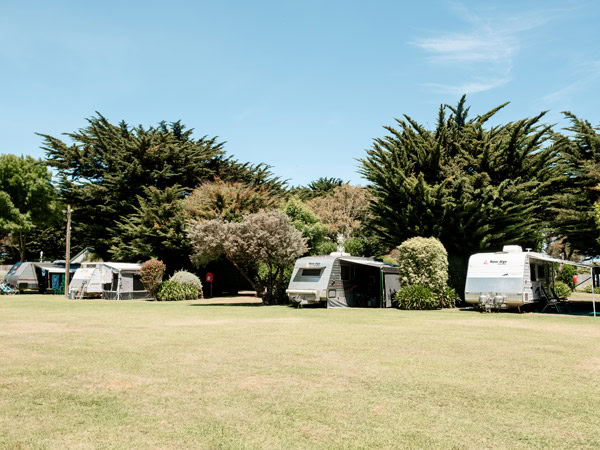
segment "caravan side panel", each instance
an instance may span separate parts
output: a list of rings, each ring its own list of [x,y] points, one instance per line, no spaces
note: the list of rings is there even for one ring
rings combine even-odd
[[[348,300],[345,293],[342,277],[342,273],[340,260],[336,258],[332,266],[331,275],[329,281],[329,285],[327,289],[327,308],[348,307]]]
[[[465,300],[469,303],[474,304],[478,303],[481,295],[503,295],[505,304],[517,306],[523,303],[524,291],[524,278],[526,267],[526,253],[482,253],[472,255],[469,260],[465,292]]]

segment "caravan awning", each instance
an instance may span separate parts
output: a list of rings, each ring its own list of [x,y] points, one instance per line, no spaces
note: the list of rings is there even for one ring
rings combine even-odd
[[[339,260],[345,262],[349,263],[362,265],[379,268],[380,269],[388,269],[395,272],[397,269],[397,267],[378,261],[366,259],[361,259],[349,258],[339,258]]]

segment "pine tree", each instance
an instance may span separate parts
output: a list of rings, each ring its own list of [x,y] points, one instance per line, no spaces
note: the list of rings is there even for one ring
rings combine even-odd
[[[269,166],[241,163],[225,155],[222,143],[215,138],[202,137],[194,138],[191,131],[179,122],[170,123],[162,122],[157,127],[131,127],[124,122],[114,125],[101,115],[88,119],[88,126],[76,132],[66,134],[74,143],[70,145],[57,138],[41,134],[44,139],[42,148],[47,152],[48,164],[57,170],[60,193],[65,203],[69,203],[74,207],[73,220],[74,234],[82,237],[86,244],[94,247],[100,256],[107,257],[109,250],[121,233],[116,225],[134,212],[137,205],[136,199],[145,195],[146,189],[151,187],[160,191],[178,185],[187,193],[203,182],[218,178],[229,181],[238,181],[279,191],[284,190],[284,183],[272,175]]]
[[[565,116],[570,120],[571,124],[567,129],[570,134],[566,136],[559,135],[555,137],[556,141],[562,143],[563,154],[568,164],[565,181],[557,192],[558,204],[553,209],[556,215],[553,222],[553,231],[555,235],[561,238],[561,242],[568,250],[567,259],[575,252],[590,256],[600,256],[600,244],[597,239],[599,234],[595,219],[595,211],[594,206],[600,199],[600,127],[594,128],[588,121],[581,119],[569,112],[564,112]]]
[[[377,138],[361,164],[361,172],[371,184],[370,188],[376,199],[372,204],[372,225],[380,235],[382,242],[390,249],[409,238],[418,236],[439,238],[447,249],[451,264],[464,267],[468,255],[480,251],[501,249],[503,244],[513,243],[536,249],[542,238],[541,232],[546,224],[555,199],[552,195],[557,183],[564,178],[558,143],[551,143],[551,128],[540,123],[545,113],[515,122],[485,128],[485,123],[507,104],[501,105],[485,114],[469,119],[464,95],[456,107],[440,106],[436,128],[430,131],[407,116],[397,122],[399,129],[387,126],[388,136]],[[464,274],[450,281],[461,292]]]
[[[182,202],[184,191],[180,186],[176,185],[160,190],[154,187],[145,187],[145,195],[137,198],[139,205],[134,212],[117,225],[116,229],[118,237],[113,238],[110,253],[116,261],[142,261],[155,258],[164,262],[170,272],[190,266],[189,256],[191,248],[185,229],[185,218],[183,213]]]

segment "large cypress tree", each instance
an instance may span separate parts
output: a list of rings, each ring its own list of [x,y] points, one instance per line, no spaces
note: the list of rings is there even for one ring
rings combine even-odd
[[[204,181],[210,181],[216,179],[240,181],[248,184],[264,186],[278,192],[284,188],[283,183],[271,174],[269,166],[261,165],[242,164],[226,156],[222,144],[215,138],[202,137],[194,138],[192,129],[187,129],[179,122],[170,123],[162,122],[156,127],[131,127],[124,122],[114,125],[101,115],[88,119],[88,126],[76,132],[65,134],[74,143],[68,144],[57,138],[42,134],[44,139],[42,147],[47,153],[48,164],[57,170],[59,190],[64,201],[74,207],[73,219],[74,231],[86,244],[94,247],[100,256],[107,258],[111,247],[119,240],[122,231],[116,224],[127,220],[130,214],[138,213],[138,199],[147,197],[149,187],[161,191],[177,185],[187,193]]]
[[[569,112],[564,112],[565,116],[571,123],[567,130],[568,136],[557,135],[556,140],[562,143],[562,153],[568,163],[565,180],[558,194],[559,204],[553,209],[556,214],[553,224],[553,234],[563,238],[563,244],[568,251],[566,255],[568,259],[575,251],[587,256],[600,256],[600,244],[597,239],[599,233],[595,222],[593,205],[600,200],[600,127],[594,128],[588,121],[581,119]]]
[[[456,107],[440,106],[436,128],[431,131],[405,115],[403,120],[396,121],[399,128],[385,127],[389,134],[382,138],[377,138],[365,158],[360,160],[362,175],[371,183],[370,188],[375,197],[372,207],[372,224],[387,247],[392,248],[409,238],[417,236],[440,238],[450,256],[452,283],[462,291],[465,263],[471,253],[488,250],[500,250],[504,244],[520,244],[526,247],[536,248],[539,244],[555,198],[553,194],[558,182],[564,178],[558,143],[552,143],[551,127],[541,123],[544,112],[535,117],[486,128],[486,124],[505,104],[473,119],[469,119],[464,95]]]

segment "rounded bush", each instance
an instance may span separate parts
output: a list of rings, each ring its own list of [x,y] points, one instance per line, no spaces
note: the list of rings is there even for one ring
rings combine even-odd
[[[572,294],[572,290],[565,282],[561,281],[556,281],[554,284],[554,290],[556,293],[558,297],[568,297]]]
[[[409,286],[414,285],[420,285],[428,288],[432,291],[440,293],[446,287],[448,280],[448,255],[442,243],[437,238],[431,238],[415,237],[405,241],[392,251],[389,256],[398,261],[400,281],[401,285]]]
[[[162,283],[158,289],[156,296],[157,301],[172,301],[193,300],[199,297],[197,289],[190,285],[185,285],[175,281],[169,280]]]
[[[170,278],[170,281],[181,283],[180,284],[194,287],[197,291],[198,295],[198,299],[203,297],[203,289],[201,281],[198,276],[190,272],[183,270],[175,272]]]
[[[412,285],[401,288],[399,291],[397,291],[394,297],[394,306],[399,309],[408,310],[426,310],[437,309],[440,307],[440,303],[433,292],[429,289],[421,285]]]

